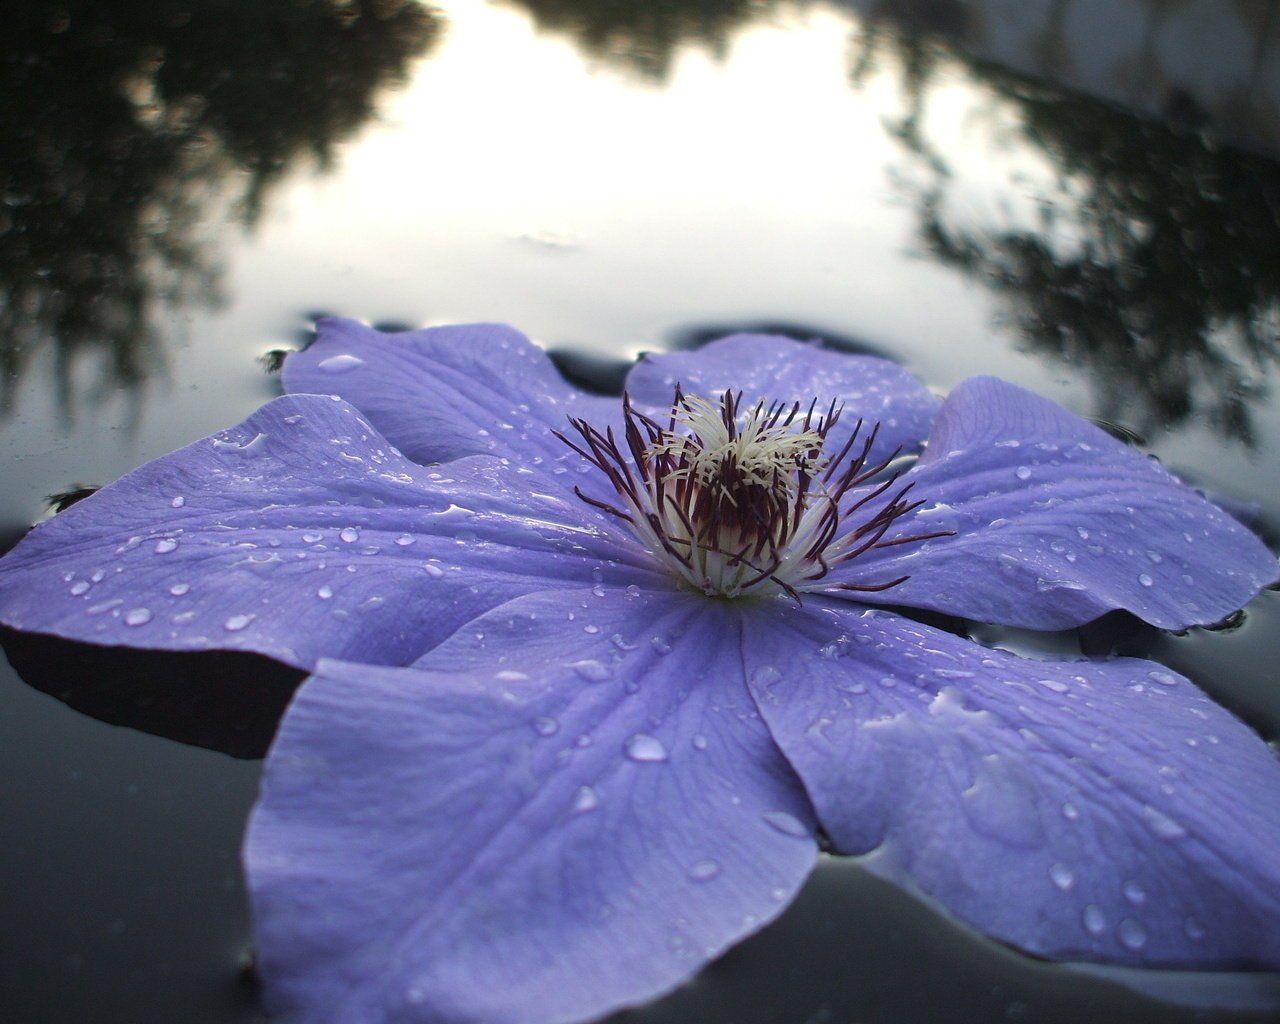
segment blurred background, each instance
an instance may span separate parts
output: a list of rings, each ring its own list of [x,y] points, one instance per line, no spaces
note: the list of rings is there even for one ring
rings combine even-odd
[[[277,392],[272,353],[305,345],[315,315],[334,312],[386,326],[505,319],[549,349],[569,376],[607,393],[640,351],[689,346],[738,329],[772,330],[897,358],[942,392],[972,373],[995,373],[1046,394],[1136,443],[1246,516],[1275,544],[1280,516],[1280,405],[1274,396],[1280,347],[1280,4],[1275,0],[444,0],[428,6],[408,0],[24,0],[6,14],[0,53],[0,538],[7,547],[47,510],[46,495],[109,481],[144,461],[240,419]],[[26,1024],[258,1021],[237,852],[265,741],[292,684],[267,672],[229,699],[224,670],[6,646],[16,670],[0,666],[1,882],[0,1019]],[[1181,1007],[1120,984],[1029,961],[971,936],[843,863],[828,862],[785,918],[667,1000],[618,1020],[694,1024],[897,1021],[1272,1020],[1243,987],[1180,978]],[[1280,696],[1273,677],[1280,599],[1268,592],[1224,628],[1171,636],[1120,622],[1082,639],[974,631],[979,640],[1019,649],[1144,653],[1186,672],[1274,740],[1280,737]]]

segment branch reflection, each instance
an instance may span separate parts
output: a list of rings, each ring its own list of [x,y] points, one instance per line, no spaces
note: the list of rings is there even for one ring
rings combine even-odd
[[[675,51],[687,41],[699,42],[718,58],[724,55],[732,32],[775,7],[773,0],[596,0],[508,0],[528,9],[541,29],[569,34],[585,54],[659,82],[667,78]]]
[[[42,345],[53,343],[53,382],[62,415],[72,418],[76,404],[123,388],[134,393],[165,365],[153,318],[160,309],[191,305],[215,306],[221,301],[216,236],[227,223],[255,224],[271,186],[306,159],[324,170],[339,144],[369,118],[383,89],[403,81],[410,61],[428,48],[438,31],[437,16],[407,0],[356,0],[352,3],[232,0],[184,9],[165,0],[103,5],[80,0],[26,3],[7,13],[0,53],[0,414],[11,412],[16,383]],[[98,357],[93,386],[77,394],[76,366],[91,353]]]
[[[933,259],[954,268],[1001,299],[1007,319],[1030,350],[1090,371],[1098,415],[1149,432],[1193,421],[1208,423],[1223,437],[1251,447],[1255,441],[1254,415],[1267,394],[1280,347],[1280,175],[1274,162],[1085,97],[1068,95],[996,66],[978,62],[887,22],[864,34],[854,73],[859,86],[879,67],[900,68],[903,111],[890,127],[912,159],[893,173],[918,210],[919,238]]]

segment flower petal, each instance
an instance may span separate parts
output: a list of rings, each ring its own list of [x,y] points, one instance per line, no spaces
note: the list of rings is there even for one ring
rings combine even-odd
[[[737,619],[722,606],[677,593],[642,595],[604,592],[530,594],[469,625],[413,669],[389,670],[326,661],[300,691],[286,716],[266,768],[263,795],[251,821],[245,856],[253,901],[259,962],[272,1012],[303,1020],[561,1022],[593,1018],[672,989],[725,947],[760,928],[790,901],[815,863],[812,812],[797,781],[768,736],[742,680]]]
[[[876,582],[909,575],[907,581],[876,597],[879,602],[940,611],[990,623],[1048,629],[1074,627],[1119,607],[1165,629],[1212,623],[1240,607],[1279,576],[1276,559],[1253,533],[1147,458],[1046,399],[993,378],[974,378],[959,385],[943,404],[925,454],[900,482],[913,484],[911,497],[926,500],[919,510],[902,518],[886,539],[950,529],[955,535],[870,551],[830,573],[830,581]]]
[[[760,709],[779,744],[800,774],[828,832],[841,852],[866,854],[870,870],[917,888],[978,929],[1041,956],[1128,964],[1210,968],[1280,966],[1280,764],[1259,737],[1184,679],[1154,663],[1137,660],[1045,662],[1017,658],[887,613],[807,606],[775,617],[758,616],[745,631],[745,656]]]
[[[0,573],[0,621],[13,628],[103,644],[172,650],[237,649],[255,651],[303,668],[328,655],[386,664],[407,664],[477,614],[520,593],[601,581],[644,586],[663,583],[636,546],[616,539],[576,500],[529,492],[524,476],[482,456],[430,470],[402,458],[346,403],[314,395],[277,399],[239,425],[145,465],[37,527],[4,559]]]
[[[781,336],[740,334],[712,342],[692,352],[648,354],[632,369],[627,380],[627,391],[638,404],[654,408],[670,408],[676,383],[688,393],[714,397],[727,390],[742,391],[748,403],[763,398],[807,405],[816,398],[821,412],[833,399],[845,405],[841,420],[830,436],[827,446],[837,451],[860,417],[866,420],[865,431],[879,422],[880,428],[872,459],[885,458],[898,447],[909,453],[919,449],[940,403],[919,381],[901,366],[877,357],[845,354]]]
[[[352,320],[325,318],[317,323],[318,336],[308,348],[287,358],[282,376],[289,393],[337,394],[358,408],[406,457],[426,465],[476,453],[511,458],[532,467],[562,463],[575,469],[581,460],[549,432],[566,427],[568,415],[583,416],[603,426],[620,418],[619,402],[579,392],[564,380],[544,352],[513,328],[496,323],[437,327],[401,333],[384,333]]]

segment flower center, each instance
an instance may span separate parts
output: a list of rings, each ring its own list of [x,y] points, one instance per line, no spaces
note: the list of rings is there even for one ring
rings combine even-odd
[[[911,484],[894,489],[898,475],[887,470],[900,451],[873,463],[869,460],[879,431],[878,424],[865,433],[861,419],[837,452],[825,451],[829,434],[841,416],[834,402],[823,414],[816,414],[816,401],[809,406],[759,402],[743,412],[741,392],[725,391],[717,401],[685,395],[677,385],[665,426],[632,406],[627,394],[623,394],[624,440],[620,445],[611,428],[603,433],[582,419],[569,419],[582,444],[558,432],[557,436],[605,474],[621,501],[617,506],[574,490],[582,500],[626,522],[641,543],[692,589],[729,598],[783,592],[797,599],[802,591],[824,590],[883,591],[909,577],[870,583],[826,582],[831,567],[877,548],[944,535],[949,531],[883,539],[894,521],[924,503],[905,499]]]

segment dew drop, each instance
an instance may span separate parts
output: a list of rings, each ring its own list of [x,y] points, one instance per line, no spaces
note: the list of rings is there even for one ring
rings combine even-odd
[[[1062,694],[1068,692],[1069,688],[1068,684],[1058,679],[1045,678],[1037,680],[1039,684],[1056,693]]]
[[[706,737],[701,734],[695,734],[691,741],[694,748],[701,751],[707,749],[708,742]]]
[[[572,806],[572,811],[577,814],[588,812],[596,809],[599,805],[599,796],[596,790],[590,786],[585,785],[577,788]]]
[[[1154,681],[1164,686],[1176,686],[1178,682],[1178,678],[1171,673],[1163,671],[1150,671],[1147,676]]]
[[[148,608],[140,607],[129,611],[124,615],[123,620],[127,626],[141,626],[151,621],[152,617],[152,613]]]
[[[1078,808],[1070,802],[1067,802],[1062,805],[1061,810],[1063,817],[1069,821],[1073,821],[1078,819],[1080,815]]]
[[[86,581],[82,580],[73,584],[69,589],[70,593],[74,596],[79,596],[85,594],[91,588],[91,584]]]
[[[630,760],[643,763],[663,762],[668,759],[668,753],[665,746],[655,737],[641,733],[637,733],[627,739],[624,744],[624,752]]]
[[[1032,473],[1031,469],[1026,466],[1019,466],[1015,471],[1015,475],[1018,479],[1023,481],[1027,480],[1031,477]]]
[[[407,534],[403,534],[394,539],[397,545],[402,547],[411,545],[415,542],[415,538]]]
[[[327,600],[333,597],[333,589],[328,585],[322,585],[317,591],[317,596],[323,600]]]
[[[549,737],[555,735],[560,729],[559,723],[554,717],[539,717],[534,720],[533,726],[538,735],[545,737]]]
[[[346,527],[339,531],[339,538],[345,543],[353,543],[359,539],[359,531],[353,527]]]
[[[801,838],[809,838],[810,830],[798,819],[790,813],[776,809],[762,815],[764,822],[779,832],[786,835]]]
[[[1139,583],[1144,587],[1149,587],[1153,586],[1154,582],[1153,578],[1148,573],[1141,573],[1138,577]]]
[[[1186,829],[1176,821],[1157,809],[1149,805],[1145,805],[1140,813],[1143,820],[1146,824],[1157,837],[1168,840],[1180,838],[1186,835]]]
[[[1184,922],[1184,930],[1188,937],[1194,940],[1200,940],[1205,936],[1206,932],[1205,926],[1194,916],[1188,916]]]
[[[182,596],[189,592],[190,588],[190,585],[186,583],[175,583],[168,588],[168,592],[173,596]]]
[[[575,673],[588,682],[597,683],[606,681],[611,677],[612,671],[607,665],[595,659],[586,659],[568,664],[566,667],[571,668]]]
[[[170,503],[171,507],[176,509],[181,508],[185,505],[185,497],[180,495],[173,497]]]
[[[1142,887],[1137,883],[1133,881],[1126,881],[1123,885],[1122,890],[1126,899],[1135,905],[1140,905],[1145,902],[1146,894]]]
[[[174,551],[178,546],[178,541],[173,538],[162,538],[155,543],[154,552],[158,554],[165,554]]]
[[[318,363],[319,370],[329,373],[341,373],[348,372],[364,364],[364,360],[352,354],[345,353],[326,358]]]
[[[224,629],[230,632],[236,632],[242,630],[248,626],[255,616],[248,614],[239,614],[230,617],[224,623]]]
[[[709,881],[721,873],[721,866],[717,861],[710,859],[705,859],[695,862],[689,869],[688,874],[690,878],[696,881]]]
[[[317,543],[323,539],[323,534],[316,532],[304,532],[301,539],[306,543],[311,544]]]
[[[1093,935],[1098,936],[1102,934],[1106,927],[1105,916],[1101,908],[1095,904],[1088,904],[1084,909],[1082,915],[1083,924],[1087,931]]]
[[[1068,891],[1073,887],[1075,880],[1074,874],[1069,867],[1061,863],[1054,863],[1048,870],[1049,878],[1058,889],[1064,892]]]
[[[1081,540],[1087,541],[1089,539],[1090,535],[1089,531],[1083,527],[1077,527],[1076,531]]]
[[[1133,951],[1141,950],[1148,940],[1145,930],[1139,921],[1134,918],[1128,917],[1122,920],[1118,926],[1117,933],[1122,944],[1127,948]]]
[[[756,669],[752,675],[752,681],[755,685],[763,687],[768,687],[776,683],[782,679],[782,674],[775,666],[769,665],[763,665]]]
[[[445,570],[438,565],[431,563],[424,563],[423,567],[429,576],[436,579],[442,578],[445,574]]]
[[[661,635],[653,635],[650,639],[650,643],[655,652],[661,655],[667,654],[671,652],[672,648],[671,644]]]

